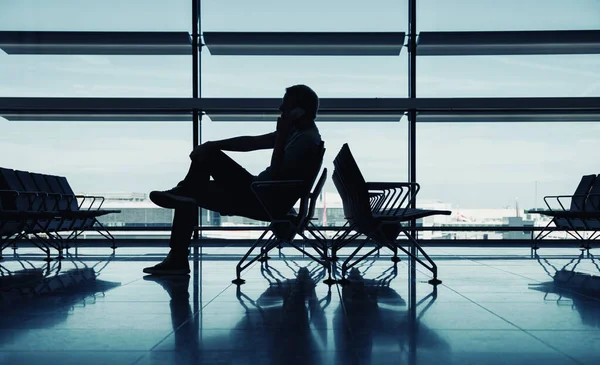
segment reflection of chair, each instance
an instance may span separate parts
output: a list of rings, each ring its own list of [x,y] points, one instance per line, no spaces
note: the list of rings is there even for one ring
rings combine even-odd
[[[377,279],[364,279],[365,269],[362,274],[356,266],[349,271],[347,284],[342,287],[342,294],[343,308],[337,309],[334,321],[337,327],[348,327],[348,331],[336,331],[336,343],[338,348],[350,348],[354,350],[353,354],[356,358],[346,358],[340,359],[339,363],[377,364],[384,359],[373,358],[386,351],[382,349],[387,346],[390,350],[397,351],[400,347],[400,354],[408,351],[411,340],[416,342],[417,347],[433,349],[437,352],[450,350],[449,345],[434,332],[417,321],[417,327],[413,329],[409,324],[410,320],[405,300],[393,289],[388,285],[396,274],[394,270],[388,270]],[[422,304],[427,303],[426,307],[420,312],[419,318],[423,316],[437,298],[435,287],[430,294],[417,303],[417,307]],[[341,356],[347,355],[340,352]],[[403,362],[398,359],[398,363]]]
[[[533,210],[528,212],[547,216],[553,218],[540,233],[535,238],[533,248],[537,250],[537,241],[547,237],[552,231],[549,227],[553,224],[558,228],[566,230],[569,235],[582,242],[581,247],[589,251],[590,247],[590,242],[600,236],[600,179],[595,175],[584,175],[573,195],[569,195],[547,196],[543,198],[548,210],[540,211]],[[585,237],[582,232],[592,232],[589,236]],[[568,210],[565,206],[569,206]]]
[[[595,328],[600,328],[600,312],[597,298],[600,298],[600,277],[573,271],[583,258],[583,254],[578,257],[576,264],[571,269],[567,270],[567,267],[575,261],[573,260],[559,270],[547,261],[538,257],[538,261],[553,280],[537,284],[530,284],[528,288],[544,293],[544,301],[554,301],[559,305],[570,305],[579,312],[583,323]],[[545,262],[555,270],[553,275],[547,270],[541,261]],[[550,294],[556,295],[556,298],[552,298]],[[595,264],[592,257],[592,262]]]
[[[5,267],[1,267],[0,294],[0,308],[11,315],[0,318],[2,328],[11,330],[5,331],[8,336],[7,340],[13,341],[18,335],[27,333],[37,328],[53,328],[59,323],[66,320],[73,315],[72,310],[76,305],[82,304],[86,305],[94,302],[98,293],[103,293],[121,285],[117,282],[99,280],[98,276],[110,259],[91,265],[69,259],[71,266],[75,267],[68,270],[62,269],[62,263],[68,260],[45,263],[39,268],[36,263],[20,259],[8,261],[19,264],[18,270],[10,270]],[[47,312],[49,307],[56,309],[51,315],[35,316],[35,320],[31,320],[32,313]],[[0,333],[0,342],[4,342],[3,333]],[[15,324],[14,327],[4,321]],[[23,325],[27,320],[27,326]]]
[[[355,160],[350,151],[348,144],[344,144],[334,161],[335,170],[332,179],[342,198],[345,214],[349,224],[345,231],[332,243],[332,257],[336,257],[336,252],[362,234],[369,238],[360,244],[342,265],[342,278],[348,270],[377,251],[383,246],[387,247],[394,252],[393,261],[397,261],[397,249],[401,250],[432,272],[433,278],[429,282],[434,285],[441,283],[437,278],[437,267],[421,247],[409,229],[410,221],[433,215],[450,215],[450,211],[415,209],[409,208],[410,204],[415,198],[419,190],[419,184],[392,182],[366,182]],[[409,244],[414,245],[422,256],[428,261],[429,265],[406,249],[397,239],[401,232],[408,238]],[[377,244],[375,248],[353,262],[353,258],[364,246],[369,239]],[[415,190],[411,197],[411,189]],[[352,230],[357,234],[351,235]]]
[[[244,294],[238,285],[236,294],[238,300],[246,312],[238,326],[244,328],[244,332],[235,338],[229,337],[236,348],[248,348],[251,343],[252,353],[245,355],[245,363],[265,363],[264,357],[251,358],[254,353],[268,353],[269,359],[275,364],[283,364],[295,359],[293,363],[318,364],[323,362],[320,356],[320,351],[321,344],[327,341],[327,324],[324,311],[331,301],[331,287],[323,300],[318,298],[315,290],[317,282],[321,280],[325,274],[323,267],[311,270],[307,267],[301,267],[297,272],[296,278],[287,279],[276,270],[272,268],[262,267],[261,270],[270,283],[269,287],[255,300]],[[233,334],[240,331],[232,331]]]
[[[303,253],[329,270],[330,266],[327,256],[327,248],[324,240],[318,240],[312,247],[317,253],[318,258],[305,250],[294,242],[295,237],[299,235],[308,241],[305,233],[314,215],[316,202],[321,192],[327,176],[327,169],[324,169],[312,192],[310,190],[314,182],[296,181],[270,181],[253,183],[252,188],[258,198],[262,203],[267,192],[273,193],[276,189],[288,189],[303,190],[300,200],[299,211],[291,213],[283,217],[275,218],[270,215],[271,221],[267,228],[249,249],[236,266],[236,278],[232,282],[239,285],[245,282],[241,277],[241,272],[258,260],[264,261],[268,259],[268,253],[274,248],[286,243]],[[249,257],[260,243],[261,248],[258,254],[248,261]],[[268,213],[267,204],[263,204]],[[268,235],[268,239],[263,239]]]

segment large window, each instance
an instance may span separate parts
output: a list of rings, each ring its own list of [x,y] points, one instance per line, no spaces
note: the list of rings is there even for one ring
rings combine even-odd
[[[193,94],[192,70],[198,66],[200,98],[281,98],[287,86],[300,83],[309,85],[323,98],[406,98],[408,94],[408,54],[405,46],[397,56],[227,56],[211,54],[210,47],[202,46],[198,64],[193,65],[190,37],[192,32],[192,0],[104,0],[5,0],[0,3],[0,32],[9,31],[74,34],[84,32],[139,32],[146,37],[152,32],[181,32],[183,51],[173,54],[91,54],[77,51],[54,54],[22,54],[0,51],[0,97],[87,98],[95,100],[145,98],[191,98]],[[466,209],[526,209],[540,206],[543,195],[572,192],[581,175],[595,172],[595,148],[600,127],[595,123],[544,120],[534,123],[512,118],[510,123],[500,117],[493,122],[454,119],[452,123],[417,123],[417,179],[422,187],[419,204],[424,207],[459,210]],[[134,121],[115,118],[90,117],[95,110],[81,111],[80,117],[46,118],[39,116],[0,118],[2,167],[66,175],[77,192],[110,195],[109,206],[132,210],[111,222],[115,225],[144,225],[169,224],[170,215],[156,212],[146,195],[150,190],[171,188],[185,175],[194,138],[191,111],[182,111],[177,117],[152,115]],[[417,98],[600,97],[600,56],[593,54],[478,56],[417,56]],[[200,43],[205,32],[408,32],[408,4],[407,0],[282,2],[272,0],[244,1],[201,0],[200,4]],[[418,0],[417,5],[417,32],[545,31],[550,30],[600,30],[600,4],[595,1],[479,0]],[[408,129],[406,117],[393,122],[317,121],[327,149],[323,166],[332,174],[334,158],[344,143],[348,143],[367,181],[408,181]],[[200,130],[201,141],[273,132],[276,121],[256,122],[250,117],[235,122],[215,121],[203,115]],[[321,223],[342,224],[341,202],[329,178],[316,211]],[[271,150],[229,154],[252,173],[257,174],[269,164]],[[258,224],[248,220],[218,217],[207,212],[203,224]],[[331,211],[323,218],[325,205]]]

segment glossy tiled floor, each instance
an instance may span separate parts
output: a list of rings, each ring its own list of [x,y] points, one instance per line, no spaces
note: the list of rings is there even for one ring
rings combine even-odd
[[[3,314],[0,323],[0,364],[11,364],[316,364],[596,364],[600,362],[600,298],[588,297],[554,287],[551,275],[569,263],[568,269],[600,276],[599,263],[591,258],[577,259],[577,249],[540,250],[541,259],[530,258],[528,250],[429,249],[436,258],[443,283],[434,292],[420,268],[416,278],[416,297],[410,297],[407,260],[403,260],[394,268],[388,257],[367,261],[353,273],[351,284],[329,287],[321,282],[323,273],[316,265],[285,250],[287,257],[274,257],[267,269],[255,264],[244,276],[247,282],[238,289],[231,281],[238,256],[226,248],[202,251],[198,261],[192,260],[192,274],[187,278],[153,279],[142,274],[141,269],[156,262],[162,252],[156,248],[134,250],[122,248],[110,259],[110,250],[80,250],[78,257],[45,266],[39,257],[22,250],[18,259],[8,255],[3,263]],[[16,279],[28,275],[32,280],[15,284]],[[27,275],[13,274],[27,268]],[[47,278],[39,284],[39,276]],[[94,281],[90,267],[97,276]],[[39,293],[26,295],[28,290]]]

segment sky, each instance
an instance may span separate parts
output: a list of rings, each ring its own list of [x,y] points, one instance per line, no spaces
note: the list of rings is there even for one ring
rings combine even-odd
[[[600,173],[599,155],[600,123],[532,123],[476,124],[459,123],[453,124],[418,124],[417,180],[421,185],[420,198],[445,202],[461,208],[500,208],[514,205],[517,198],[521,207],[539,206],[543,195],[572,193],[583,174]],[[143,192],[170,188],[187,172],[192,144],[191,123],[9,122],[0,117],[0,166],[19,169],[66,175],[77,192]],[[286,87],[300,82],[309,85],[322,97],[407,97],[407,54],[404,49],[399,57],[241,57],[211,56],[206,49],[201,53],[203,97],[281,97]],[[0,96],[159,97],[191,97],[191,56],[9,56],[0,51]],[[417,97],[600,96],[600,55],[552,56],[418,57],[417,64]],[[203,0],[200,28],[205,31],[406,31],[408,26],[406,0],[330,0],[285,2],[274,0]],[[135,30],[190,31],[190,0],[50,0],[0,0],[0,30]],[[600,0],[502,0],[418,0],[418,31],[600,29]],[[348,143],[368,181],[407,181],[407,124],[405,120],[397,123],[323,123],[319,125],[326,146],[325,167],[334,170],[331,162],[343,143]],[[202,124],[202,141],[273,131],[275,123],[214,123],[205,117]],[[259,173],[269,162],[268,150],[246,154],[230,154],[252,173]],[[336,191],[330,181],[324,190]]]

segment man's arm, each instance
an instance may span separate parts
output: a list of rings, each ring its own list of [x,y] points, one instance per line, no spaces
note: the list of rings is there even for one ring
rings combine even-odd
[[[206,142],[209,144],[221,150],[227,151],[246,152],[267,149],[271,149],[275,147],[275,132],[257,136],[244,136],[216,141]]]

